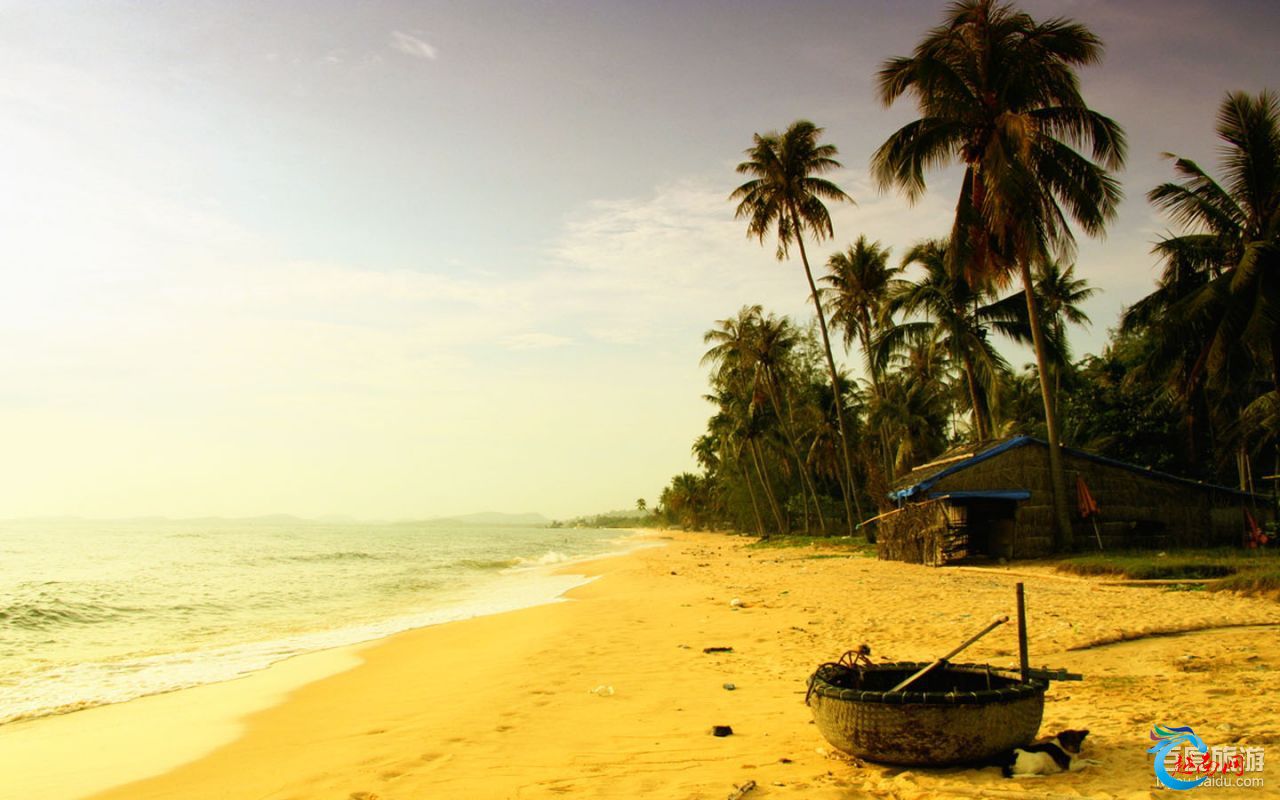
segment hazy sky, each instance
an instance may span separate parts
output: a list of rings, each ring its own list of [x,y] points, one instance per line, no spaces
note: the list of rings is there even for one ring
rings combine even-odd
[[[747,238],[726,197],[740,179],[732,170],[753,135],[806,116],[825,127],[848,169],[837,178],[860,205],[835,210],[836,240],[811,249],[817,262],[863,233],[903,251],[914,239],[945,234],[956,189],[953,175],[933,176],[928,196],[914,208],[868,185],[869,153],[915,111],[904,102],[887,111],[874,99],[873,72],[884,58],[907,53],[940,16],[943,2],[315,2],[0,2],[0,494],[0,517],[53,514],[96,516],[290,513],[388,518],[500,510],[568,516],[652,501],[672,473],[693,467],[688,448],[708,417],[700,333],[747,302],[807,316],[803,274]],[[1080,352],[1096,349],[1121,307],[1148,291],[1157,269],[1149,247],[1166,228],[1142,197],[1172,173],[1158,154],[1171,150],[1217,167],[1212,118],[1225,90],[1280,89],[1280,14],[1272,2],[1025,1],[1037,18],[1062,13],[1088,24],[1108,45],[1105,63],[1082,74],[1089,103],[1125,126],[1131,144],[1121,216],[1105,242],[1081,244],[1078,272],[1104,292],[1087,306],[1095,327],[1077,338]]]

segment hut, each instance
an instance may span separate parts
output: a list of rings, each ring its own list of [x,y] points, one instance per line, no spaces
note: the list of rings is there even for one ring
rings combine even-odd
[[[935,565],[973,558],[1036,558],[1054,552],[1052,495],[1046,441],[1024,435],[955,450],[932,462],[919,466],[895,483],[890,495],[899,507],[880,518],[877,537],[879,558]],[[1062,453],[1073,523],[1073,539],[1076,549],[1095,548],[1111,549],[1193,547],[1241,544],[1247,510],[1260,522],[1273,518],[1270,500],[1236,490],[1190,480],[1064,446]],[[1077,484],[1081,481],[1101,511],[1088,520],[1077,511]]]

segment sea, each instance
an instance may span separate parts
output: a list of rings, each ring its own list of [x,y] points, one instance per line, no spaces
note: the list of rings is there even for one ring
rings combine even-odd
[[[440,522],[398,523],[325,523],[285,518],[247,520],[0,521],[0,725],[240,677],[290,656],[372,640],[410,629],[552,602],[588,579],[559,571],[562,566],[641,546],[627,531]]]

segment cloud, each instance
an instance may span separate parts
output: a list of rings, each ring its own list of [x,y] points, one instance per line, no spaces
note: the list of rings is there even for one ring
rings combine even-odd
[[[412,57],[427,60],[437,60],[437,49],[433,46],[414,35],[397,30],[391,33],[391,47]]]
[[[540,350],[564,346],[573,342],[570,338],[542,332],[526,332],[505,337],[504,344],[508,349],[520,351],[525,350]]]
[[[657,187],[649,195],[594,202],[569,219],[547,254],[551,266],[541,280],[547,297],[538,299],[537,307],[556,307],[561,315],[580,321],[580,328],[599,341],[614,344],[639,344],[662,336],[693,341],[716,320],[732,314],[743,304],[761,303],[773,311],[807,319],[813,311],[797,252],[791,261],[776,261],[772,236],[762,244],[746,236],[745,221],[734,219],[734,205],[726,199],[732,180],[705,176],[674,181]],[[806,242],[811,265],[817,278],[831,252],[844,248],[862,233],[893,247],[898,255],[919,238],[946,234],[950,219],[947,200],[932,194],[912,209],[899,196],[874,194],[867,178],[851,171],[835,178],[859,200],[859,205],[832,206],[836,239],[820,243]]]

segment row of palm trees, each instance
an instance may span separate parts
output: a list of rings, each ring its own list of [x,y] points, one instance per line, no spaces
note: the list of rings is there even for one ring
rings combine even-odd
[[[925,195],[927,171],[956,163],[964,170],[949,238],[917,243],[894,268],[884,247],[863,237],[829,259],[820,290],[805,247],[834,235],[826,203],[853,201],[827,177],[840,167],[835,146],[821,142],[822,129],[802,119],[780,133],[757,134],[737,170],[750,178],[730,195],[752,238],[775,240],[780,261],[798,253],[815,311],[816,343],[789,321],[749,307],[708,334],[715,416],[700,458],[706,471],[697,490],[709,501],[729,467],[738,493],[752,506],[757,528],[789,529],[788,501],[807,530],[827,531],[834,525],[823,501],[838,496],[847,533],[868,507],[883,505],[884,489],[904,469],[958,437],[981,440],[1009,431],[1011,408],[1046,435],[1054,495],[1056,543],[1071,546],[1071,522],[1059,446],[1068,435],[1059,416],[1059,396],[1067,394],[1076,419],[1106,419],[1075,392],[1067,326],[1088,322],[1077,306],[1093,292],[1067,267],[1075,251],[1073,228],[1098,236],[1115,216],[1121,193],[1113,173],[1125,163],[1125,135],[1113,120],[1087,108],[1075,69],[1099,61],[1103,45],[1085,26],[1062,18],[1040,23],[1012,5],[986,0],[963,0],[950,6],[942,24],[928,32],[911,55],[885,61],[877,78],[886,107],[909,96],[920,116],[892,134],[871,156],[872,173],[883,190],[901,190],[912,202]],[[1153,391],[1152,404],[1180,414],[1190,462],[1205,439],[1217,450],[1230,441],[1242,476],[1261,450],[1274,449],[1280,419],[1280,266],[1275,262],[1280,213],[1280,147],[1275,96],[1229,94],[1219,115],[1226,182],[1221,186],[1189,159],[1175,159],[1178,181],[1155,188],[1148,198],[1184,230],[1156,245],[1168,268],[1156,291],[1127,311],[1114,346],[1149,354],[1131,378]],[[831,346],[831,326],[860,351],[867,380],[861,387],[840,372]],[[1033,345],[1034,369],[1016,376],[993,344],[993,332]],[[1037,384],[1040,408],[1029,416],[1027,388]],[[902,276],[914,264],[925,276],[912,283]],[[792,349],[806,353],[795,365],[782,357]],[[778,486],[797,488],[780,501]],[[1016,282],[1019,293],[999,296]],[[814,376],[825,371],[820,392]]]
[[[816,534],[833,534],[846,497],[860,520],[865,509],[883,508],[888,484],[916,464],[937,454],[959,436],[983,438],[1015,431],[1035,432],[1036,416],[1025,413],[1025,403],[1008,402],[1018,378],[992,344],[996,332],[1020,341],[1030,338],[1020,293],[1001,298],[992,287],[978,291],[945,269],[946,241],[924,241],[909,250],[899,266],[890,266],[891,251],[861,236],[853,246],[828,258],[818,294],[836,336],[842,336],[846,349],[861,344],[867,379],[859,383],[838,369],[839,405],[830,386],[824,350],[816,324],[806,329],[757,305],[746,306],[705,333],[703,364],[711,368],[709,400],[717,407],[705,434],[694,443],[694,454],[704,471],[704,481],[689,473],[669,487],[660,505],[676,521],[731,516],[727,496],[738,495],[745,522],[764,535],[797,529]],[[1064,299],[1055,297],[1054,329],[1066,330],[1061,320],[1088,321],[1075,305],[1093,290],[1050,263],[1041,272],[1037,293],[1071,287]],[[842,409],[852,460],[853,483],[847,477],[838,411]],[[916,282],[901,276],[914,264],[924,270]],[[1071,365],[1053,360],[1054,368],[1065,372]],[[1053,350],[1055,360],[1065,347]]]

